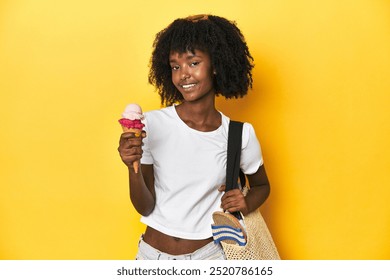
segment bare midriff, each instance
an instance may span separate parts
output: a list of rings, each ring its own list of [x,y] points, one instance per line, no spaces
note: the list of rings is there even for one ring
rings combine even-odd
[[[167,235],[148,226],[142,239],[146,242],[146,243],[158,250],[165,253],[173,255],[179,255],[192,253],[197,250],[204,246],[213,241],[212,237],[206,239],[198,240],[192,240],[179,238]]]

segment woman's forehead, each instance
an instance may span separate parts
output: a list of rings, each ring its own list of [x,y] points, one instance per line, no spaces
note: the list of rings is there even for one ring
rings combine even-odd
[[[208,55],[208,52],[202,49],[198,48],[188,49],[189,48],[182,50],[171,49],[170,53],[170,57],[172,55],[186,56],[193,55],[191,56],[204,55]]]
[[[173,50],[170,52],[170,58],[174,57],[183,58],[183,57],[189,59],[195,57],[207,57],[209,56],[208,53],[198,49],[194,49],[194,50],[181,51],[177,51]]]

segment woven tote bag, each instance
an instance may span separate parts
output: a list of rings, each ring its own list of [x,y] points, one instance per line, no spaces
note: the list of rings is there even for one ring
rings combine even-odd
[[[280,260],[280,257],[270,232],[263,218],[259,209],[257,209],[246,216],[242,215],[246,233],[246,244],[240,245],[237,241],[227,238],[220,237],[221,241],[220,242],[223,249],[228,260]],[[218,211],[213,214],[214,225],[216,225],[232,227],[232,224],[226,223],[226,218],[224,219],[224,223],[220,225],[221,216],[231,215],[230,219],[236,219],[232,214]]]
[[[228,260],[280,260],[280,257],[270,232],[261,214],[259,209],[257,209],[245,216],[241,212],[232,213],[228,213],[217,211],[213,213],[213,218],[214,224],[212,225],[213,237],[215,241],[220,243]],[[245,186],[246,181],[245,176],[241,171],[239,167],[240,162],[241,144],[243,122],[230,121],[229,127],[228,146],[227,174],[226,185],[226,191],[238,187],[238,178],[239,176],[244,196],[249,191],[249,187]]]

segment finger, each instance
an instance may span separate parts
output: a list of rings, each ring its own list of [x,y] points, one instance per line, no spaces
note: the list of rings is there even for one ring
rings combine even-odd
[[[243,197],[242,191],[238,189],[232,189],[234,190],[230,190],[226,192],[226,197]]]
[[[142,130],[141,133],[136,135],[136,133],[134,132],[125,132],[121,134],[121,138],[122,137],[127,139],[128,138],[145,138],[147,135],[146,131]]]
[[[228,195],[226,192],[225,194],[221,199],[221,206],[223,209],[227,209],[233,207],[237,207],[240,209],[246,206],[245,199],[242,195]]]
[[[121,134],[121,138],[127,139],[130,138],[134,138],[136,137],[134,132],[125,132]]]
[[[127,133],[122,133],[119,140],[119,146],[123,146],[123,145],[127,144],[128,139],[136,137],[134,135],[134,133],[125,132]]]
[[[139,146],[134,146],[130,147],[127,145],[123,145],[118,148],[118,151],[122,159],[122,161],[129,162],[127,161],[132,160],[132,157],[135,156],[142,157],[143,151],[141,147]]]
[[[131,166],[134,162],[139,161],[140,161],[142,157],[138,155],[134,155],[132,156],[124,156],[123,155],[122,160],[126,165]]]
[[[231,213],[232,212],[240,211],[239,209],[241,208],[237,205],[229,204],[227,205],[222,205],[221,208],[225,211],[227,211]]]
[[[223,192],[225,191],[226,187],[226,185],[221,185],[218,189],[218,191]]]
[[[143,150],[139,147],[135,146],[134,147],[126,148],[128,149],[123,149],[120,151],[122,155],[127,156],[141,155],[143,154]]]
[[[238,193],[231,191],[227,191],[229,192],[225,192],[223,196],[221,197],[221,201],[226,203],[229,202],[234,201],[240,199],[240,193]]]
[[[240,211],[239,207],[229,207],[224,211],[228,211],[230,213],[239,212]]]
[[[129,148],[135,146],[141,146],[143,145],[142,140],[142,138],[138,137],[130,137],[124,136],[126,137],[121,137],[120,140],[119,147],[124,149]]]
[[[239,195],[228,192],[226,192],[222,197],[221,199],[222,203],[229,203],[233,201],[240,200],[240,196]]]
[[[124,146],[133,147],[138,147],[142,146],[143,142],[142,144],[142,139],[140,138],[129,138],[125,144],[124,142]]]
[[[221,206],[222,204],[222,208],[226,209],[231,207],[235,207],[239,205],[239,201],[238,201],[234,199],[224,199],[226,200],[222,201]]]
[[[119,150],[120,155],[123,159],[124,158],[130,159],[132,157],[137,157],[141,158],[143,153],[143,150],[139,147],[131,147],[133,148],[123,149]]]
[[[222,207],[225,211],[233,212],[240,211],[245,208],[245,205],[241,204],[237,202],[232,202],[227,204]]]

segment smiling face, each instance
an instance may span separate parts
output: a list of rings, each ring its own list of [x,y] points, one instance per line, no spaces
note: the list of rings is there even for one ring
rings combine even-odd
[[[208,54],[199,50],[194,50],[194,53],[188,51],[183,53],[175,52],[171,52],[169,60],[172,71],[172,82],[182,95],[184,100],[191,102],[200,100],[208,96],[215,97],[215,92],[213,82],[213,71],[210,58]]]

